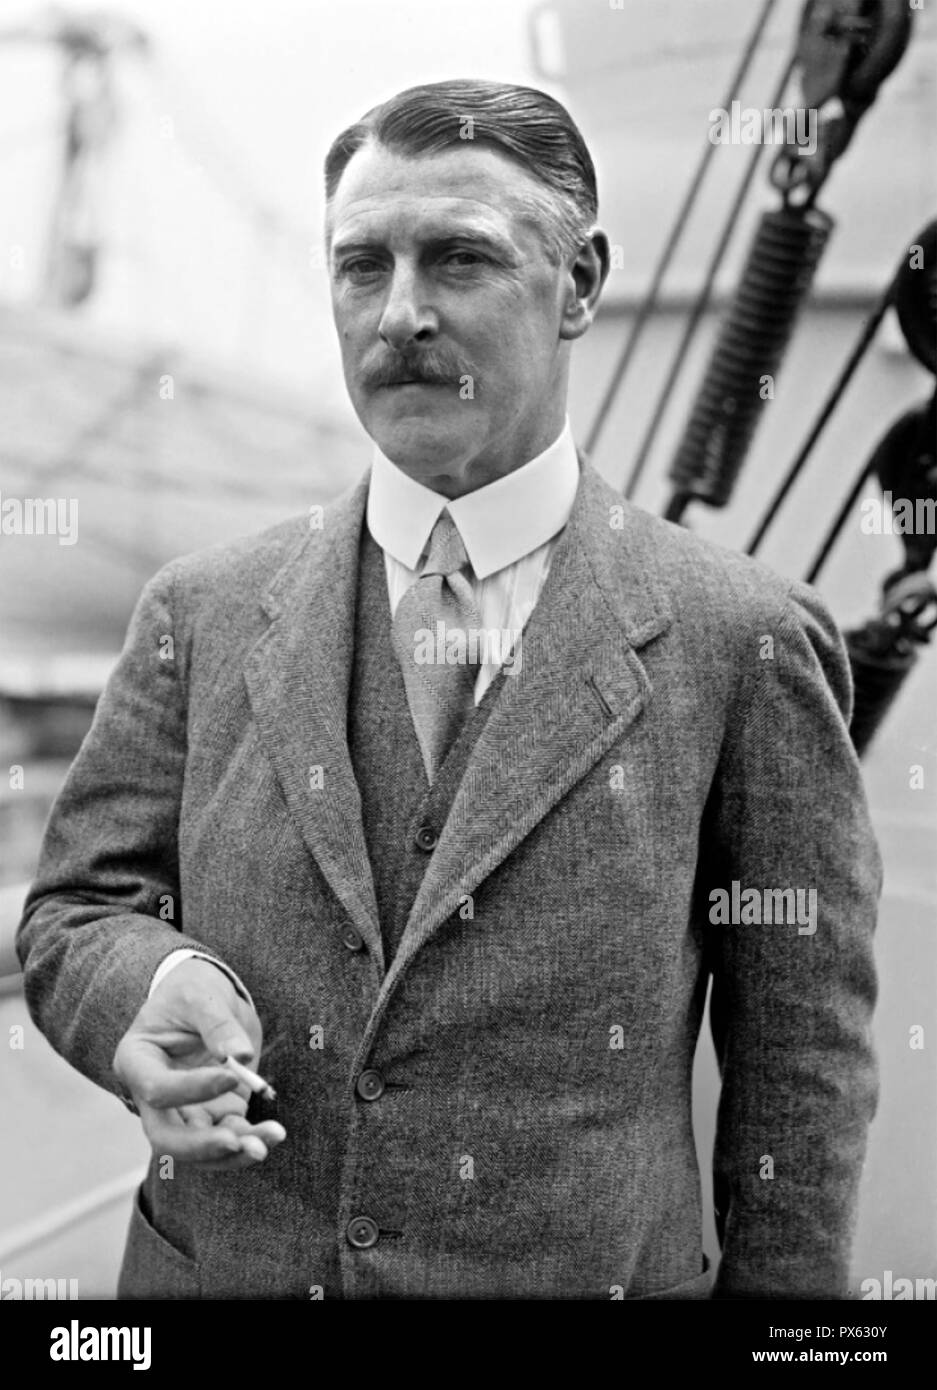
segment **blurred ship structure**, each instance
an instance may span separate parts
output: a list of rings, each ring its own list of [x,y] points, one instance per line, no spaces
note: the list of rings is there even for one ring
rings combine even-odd
[[[103,672],[118,651],[130,609],[143,582],[168,558],[272,523],[338,492],[367,455],[346,417],[307,391],[251,369],[201,353],[166,332],[157,297],[171,287],[184,300],[205,284],[232,321],[234,338],[254,348],[267,302],[288,294],[301,313],[315,275],[315,238],[264,204],[206,125],[194,99],[163,81],[158,55],[141,29],[105,11],[51,10],[0,34],[0,72],[15,59],[35,68],[32,92],[47,121],[0,131],[0,184],[27,190],[15,201],[4,197],[3,238],[9,248],[0,275],[0,486],[5,497],[78,499],[78,543],[73,550],[53,536],[3,536],[0,624],[4,635],[0,690],[25,696],[82,689],[96,697]],[[244,272],[233,285],[211,287],[213,247],[185,241],[187,201],[204,203],[193,229],[207,217],[220,247],[226,237],[244,242]],[[176,240],[157,227],[148,244],[145,195],[177,224]],[[0,95],[0,121],[22,125],[22,108],[4,113]]]

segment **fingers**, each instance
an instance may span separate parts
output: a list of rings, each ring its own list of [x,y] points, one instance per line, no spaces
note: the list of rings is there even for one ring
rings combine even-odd
[[[155,1154],[188,1163],[205,1163],[232,1157],[240,1153],[240,1139],[224,1123],[205,1127],[187,1125],[181,1114],[171,1109],[155,1108],[144,1104],[139,1107],[143,1128]]]
[[[255,1161],[259,1162],[266,1158],[270,1150],[283,1141],[287,1135],[285,1129],[278,1121],[264,1121],[251,1126],[244,1117],[233,1115],[221,1121],[223,1126],[230,1129],[239,1138],[242,1152]]]
[[[238,1091],[232,1091],[198,1105],[185,1105],[181,1112],[187,1123],[191,1123],[193,1117],[204,1117],[206,1123],[214,1124],[231,1115],[246,1116],[250,1099]]]
[[[131,1093],[138,1107],[166,1108],[212,1100],[237,1088],[239,1079],[230,1071],[220,1066],[172,1067],[162,1047],[146,1037],[130,1032],[122,1040],[115,1057],[115,1070]]]
[[[286,1138],[286,1131],[278,1121],[265,1121],[252,1126],[236,1108],[220,1116],[214,1115],[206,1106],[188,1106],[181,1109],[158,1109],[144,1106],[141,1110],[141,1120],[154,1152],[161,1156],[206,1168],[227,1170],[244,1168],[263,1161],[272,1149]],[[244,1105],[240,1097],[232,1097],[234,1101]]]

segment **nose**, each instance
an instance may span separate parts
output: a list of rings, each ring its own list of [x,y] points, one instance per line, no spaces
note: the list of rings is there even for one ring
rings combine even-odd
[[[425,299],[419,275],[412,269],[404,265],[397,265],[394,269],[390,285],[378,328],[379,335],[386,344],[399,351],[404,351],[411,343],[425,343],[435,335],[438,329],[435,312]]]

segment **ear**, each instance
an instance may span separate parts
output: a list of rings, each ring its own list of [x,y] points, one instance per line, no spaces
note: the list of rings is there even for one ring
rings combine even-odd
[[[595,229],[575,254],[568,267],[568,282],[560,330],[561,339],[573,340],[582,336],[593,322],[601,293],[609,271],[610,255],[608,237],[599,229]]]

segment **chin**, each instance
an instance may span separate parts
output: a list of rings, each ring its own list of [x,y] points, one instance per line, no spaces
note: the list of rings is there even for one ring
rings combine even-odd
[[[424,475],[450,475],[479,448],[478,430],[467,431],[465,421],[455,422],[414,415],[395,419],[369,420],[366,426],[368,433],[387,458],[412,475],[422,480]]]

